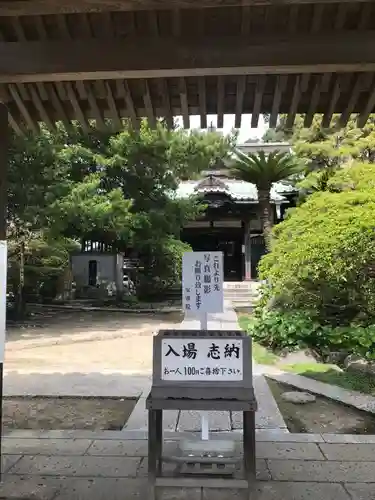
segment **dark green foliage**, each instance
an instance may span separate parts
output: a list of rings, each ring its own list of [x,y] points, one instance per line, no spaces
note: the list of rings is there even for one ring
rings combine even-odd
[[[322,324],[318,318],[303,310],[282,311],[278,310],[272,310],[255,317],[253,321],[249,323],[247,329],[255,341],[277,352],[285,349],[289,351],[307,348],[311,349],[320,357],[324,359],[329,352],[350,352],[365,358],[375,360],[375,325],[361,326],[354,323],[344,326],[333,326],[329,324]]]

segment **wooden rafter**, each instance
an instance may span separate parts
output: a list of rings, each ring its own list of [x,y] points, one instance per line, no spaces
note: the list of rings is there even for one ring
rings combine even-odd
[[[24,134],[24,132],[21,127],[18,121],[14,118],[8,108],[8,120],[9,124],[15,133],[20,136]]]
[[[262,102],[265,86],[266,80],[263,75],[258,77],[255,90],[254,104],[252,112],[251,121],[251,128],[258,128],[259,117],[261,110]]]
[[[312,33],[316,33],[319,31],[322,21],[323,14],[324,10],[324,4],[315,4],[314,7],[312,20],[311,31]]]
[[[34,105],[38,111],[42,122],[44,122],[51,130],[55,129],[55,123],[50,117],[44,106],[44,105],[39,94],[39,90],[35,88],[32,84],[29,84],[28,88]]]
[[[217,127],[220,129],[224,128],[223,127],[224,121],[224,110],[225,88],[225,77],[223,76],[219,76],[217,82]]]
[[[241,25],[241,34],[245,36],[250,34],[250,11],[251,7],[249,6],[244,6],[242,10]]]
[[[39,128],[37,124],[30,115],[29,111],[25,105],[23,100],[20,95],[16,85],[10,84],[8,87],[10,93],[26,123],[29,128],[35,133],[39,133]]]
[[[275,128],[277,124],[277,120],[279,112],[280,105],[282,94],[286,86],[287,80],[287,75],[283,75],[277,77],[272,106],[270,118],[270,127]]]
[[[243,75],[239,77],[238,76],[237,83],[236,96],[235,119],[235,123],[234,127],[236,128],[240,128],[241,126],[241,120],[242,116],[244,99],[245,95],[246,85],[246,77],[247,76]]]
[[[96,126],[100,129],[104,129],[106,125],[100,109],[97,102],[94,91],[92,89],[91,84],[90,82],[86,82],[84,83],[85,91],[86,95],[96,122]]]
[[[174,124],[173,115],[170,98],[168,85],[166,79],[160,79],[159,82],[160,91],[162,98],[163,103],[164,115],[167,125],[169,128],[173,128]]]
[[[207,127],[207,111],[206,90],[206,82],[204,77],[198,77],[198,90],[199,98],[200,120],[200,125],[201,129],[206,129]]]
[[[373,111],[375,107],[375,79],[374,77],[371,87],[372,89],[368,96],[368,97],[367,101],[363,110],[360,114],[358,118],[357,123],[358,127],[360,128],[364,127],[369,117],[369,116]]]
[[[133,128],[137,129],[139,126],[139,122],[133,100],[129,85],[127,81],[123,81],[122,84],[124,93],[124,97],[126,105],[128,115],[132,123]]]
[[[352,114],[357,103],[360,92],[363,85],[364,75],[360,73],[360,74],[356,75],[356,78],[351,95],[346,107],[343,111],[340,117],[339,122],[340,126],[345,127],[347,124],[351,114]]]
[[[322,78],[320,74],[318,77],[316,77],[314,86],[308,110],[305,116],[304,125],[307,129],[311,126],[316,109],[319,102],[321,92],[322,84]]]
[[[122,124],[118,111],[117,107],[112,91],[110,84],[107,82],[105,82],[105,86],[107,95],[107,100],[110,113],[113,124],[116,129],[119,130],[122,128]]]
[[[57,114],[63,123],[66,129],[69,130],[71,127],[71,123],[67,116],[67,115],[54,86],[53,84],[47,84],[48,86],[46,90],[50,97],[51,102]]]
[[[337,30],[342,30],[345,24],[347,17],[348,12],[349,4],[338,4],[338,8],[336,17],[334,23],[334,29]]]
[[[341,90],[340,85],[340,81],[338,77],[336,77],[336,81],[334,82],[334,86],[329,105],[328,109],[326,113],[324,113],[322,121],[322,127],[327,129],[330,125],[334,111],[336,108],[337,102],[339,98]]]
[[[190,121],[188,103],[188,95],[186,83],[185,79],[183,77],[179,79],[179,87],[180,97],[181,109],[183,120],[183,124],[184,128],[188,129],[190,126]]]
[[[150,127],[155,127],[156,125],[156,121],[152,100],[149,85],[147,80],[144,80],[143,85],[143,98],[146,111],[146,113],[148,121]]]
[[[85,132],[89,132],[89,126],[87,122],[86,118],[82,110],[76,95],[76,93],[71,82],[66,82],[65,84],[65,88],[69,99],[73,108],[78,121]]]
[[[298,4],[294,4],[290,6],[289,16],[288,25],[288,29],[290,33],[292,33],[296,32],[298,22],[299,8]]]
[[[287,129],[291,129],[293,127],[295,119],[297,112],[298,106],[301,96],[302,91],[301,86],[301,78],[300,76],[296,76],[293,90],[293,94],[291,104],[287,118],[286,123],[286,125]]]

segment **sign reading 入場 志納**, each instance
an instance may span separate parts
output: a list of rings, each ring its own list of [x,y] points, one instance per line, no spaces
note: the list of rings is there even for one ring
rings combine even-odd
[[[242,341],[238,339],[202,338],[194,338],[171,338],[162,340],[162,350],[161,354],[162,360],[161,367],[162,371],[161,376],[162,380],[169,381],[243,381],[243,350]]]
[[[183,256],[182,282],[183,286],[183,307],[185,311],[200,313],[215,313],[223,311],[223,252],[186,252]]]

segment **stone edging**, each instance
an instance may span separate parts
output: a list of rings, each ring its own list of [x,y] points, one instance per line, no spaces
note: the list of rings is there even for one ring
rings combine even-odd
[[[149,434],[144,430],[100,431],[76,430],[55,430],[47,431],[25,430],[14,430],[4,432],[3,439],[35,439],[46,440],[51,439],[55,440],[62,439],[120,440],[128,441],[143,440],[147,440]],[[260,429],[256,430],[257,442],[303,443],[324,443],[347,444],[375,444],[375,435],[327,434],[290,433],[282,430],[273,430]],[[196,439],[200,440],[200,433],[184,432],[172,432],[164,431],[164,440]],[[214,440],[227,439],[232,439],[238,441],[242,440],[242,431],[231,431],[227,432],[214,432],[210,433],[210,439]]]
[[[262,369],[265,376],[271,379],[314,394],[323,396],[327,398],[338,402],[375,415],[375,397],[361,393],[357,391],[353,391],[311,379],[300,375],[288,373],[277,369],[266,366],[262,366]]]

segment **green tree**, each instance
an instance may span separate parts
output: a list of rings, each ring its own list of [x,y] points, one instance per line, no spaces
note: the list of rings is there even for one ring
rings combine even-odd
[[[240,151],[236,151],[237,160],[233,168],[233,172],[234,176],[244,181],[257,185],[259,206],[260,208],[263,232],[267,242],[269,239],[273,224],[273,214],[270,201],[270,195],[272,184],[289,178],[299,173],[303,170],[303,166],[294,155],[284,152],[272,152],[267,155],[264,151],[254,154],[245,154]]]

